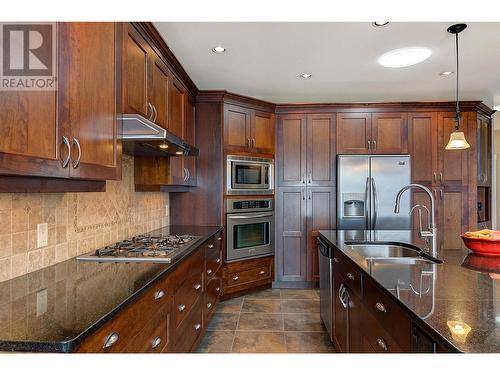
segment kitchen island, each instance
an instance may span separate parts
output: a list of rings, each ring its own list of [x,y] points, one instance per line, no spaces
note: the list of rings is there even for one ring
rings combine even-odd
[[[76,350],[96,352],[103,351],[142,351],[142,347],[131,345],[126,341],[138,343],[143,335],[145,344],[144,351],[159,350],[166,348],[166,343],[175,340],[177,330],[179,338],[179,351],[189,351],[191,343],[181,342],[181,336],[190,337],[182,328],[194,315],[200,316],[197,337],[203,332],[205,321],[216,306],[208,295],[206,283],[218,280],[219,294],[221,287],[218,271],[214,268],[209,278],[204,268],[209,261],[205,255],[209,252],[215,252],[220,264],[222,239],[220,235],[221,227],[185,226],[168,226],[147,234],[154,236],[188,233],[201,237],[171,263],[116,263],[82,262],[74,258],[17,278],[0,283],[0,351],[49,352],[71,352]],[[183,312],[170,313],[172,303],[175,299],[177,290],[182,292],[185,284],[193,289],[189,283],[194,279],[201,285],[191,294],[189,302],[183,301],[186,307]],[[120,337],[107,342],[117,345],[104,347],[100,335],[107,335],[106,329]],[[97,345],[84,344],[93,342],[93,336],[99,337]],[[150,319],[152,326],[149,333],[147,324]],[[168,349],[176,350],[174,342]],[[205,299],[210,305],[207,311]],[[157,331],[162,324],[165,329]],[[175,318],[176,324],[170,323]]]
[[[480,257],[472,254],[465,248],[455,250],[445,249],[438,251],[437,256],[443,263],[418,262],[411,264],[376,263],[361,255],[357,248],[344,243],[348,241],[395,241],[422,246],[417,234],[410,231],[324,231],[319,232],[320,237],[333,251],[333,259],[345,265],[333,265],[341,274],[340,284],[347,285],[349,297],[351,328],[347,338],[345,332],[336,332],[333,336],[340,336],[336,345],[338,350],[365,352],[368,346],[376,351],[413,352],[418,351],[441,352],[474,352],[479,353],[500,352],[500,259]],[[333,313],[343,314],[339,297],[333,293]],[[378,326],[379,332],[364,340],[374,326]],[[424,341],[430,341],[422,351],[422,338],[417,334],[424,331]],[[343,317],[333,317],[333,327]],[[369,338],[374,342],[370,345],[365,345]],[[360,314],[358,307],[362,304],[363,308]]]

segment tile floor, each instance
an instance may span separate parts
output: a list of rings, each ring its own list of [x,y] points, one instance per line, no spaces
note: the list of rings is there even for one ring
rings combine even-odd
[[[334,352],[333,346],[321,322],[319,311],[319,297],[318,290],[312,289],[268,289],[241,297],[221,302],[210,322],[205,336],[197,351],[201,353],[329,353]]]

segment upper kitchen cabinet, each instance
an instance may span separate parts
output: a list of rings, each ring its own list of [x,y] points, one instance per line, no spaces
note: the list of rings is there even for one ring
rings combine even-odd
[[[170,80],[169,91],[169,124],[168,128],[170,132],[171,132],[180,138],[183,138],[185,119],[186,91],[180,80],[172,76]]]
[[[240,152],[254,154],[274,155],[275,133],[275,115],[271,113],[244,107],[238,105],[224,104],[224,149],[227,154]]]
[[[98,179],[102,180],[119,179],[121,175],[118,139],[116,98],[117,86],[116,72],[117,50],[116,46],[117,30],[116,23],[61,23],[59,99],[60,106],[59,117],[62,134],[67,136],[71,142],[71,156],[69,166],[70,176],[83,179]]]
[[[311,114],[307,116],[307,186],[335,186],[336,170],[335,165],[336,161],[335,140],[335,117],[330,114]]]
[[[14,176],[96,180],[119,179],[121,175],[120,158],[121,149],[117,137],[118,131],[116,94],[117,90],[116,68],[120,52],[117,47],[120,37],[120,24],[108,23],[58,23],[57,27],[58,83],[57,91],[0,91],[0,174]],[[9,180],[11,185],[3,189],[8,182],[4,177],[1,191],[71,191],[102,190],[103,185],[91,187],[88,183],[75,181],[61,180],[50,182],[32,179],[16,185],[15,180]]]
[[[300,114],[287,114],[285,115],[280,115],[278,119],[278,139],[277,174],[278,186],[305,186],[306,165],[307,157],[307,116]]]
[[[408,138],[407,117],[406,113],[393,112],[381,113],[337,113],[337,149],[339,154],[406,154],[408,151]]]
[[[477,180],[478,186],[491,186],[492,161],[492,157],[491,159],[492,151],[491,126],[491,120],[479,114],[477,117],[476,141],[477,149]]]
[[[166,65],[156,54],[152,54],[150,63],[149,88],[150,88],[148,97],[150,100],[150,110],[153,112],[151,120],[165,129],[168,129],[169,125],[169,81],[170,73]]]
[[[438,132],[437,119],[437,112],[413,112],[408,114],[409,152],[412,159],[412,166],[411,170],[412,176],[412,182],[423,184],[430,188],[433,183],[437,182],[437,171],[438,167],[437,163],[437,136]]]

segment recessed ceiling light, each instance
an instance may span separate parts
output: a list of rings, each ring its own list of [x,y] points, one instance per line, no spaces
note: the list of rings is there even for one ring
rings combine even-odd
[[[453,74],[453,71],[444,71],[440,73],[440,75],[445,76],[447,76]]]
[[[183,155],[183,151],[176,151],[175,154],[179,155]]]
[[[396,68],[406,67],[420,63],[429,58],[432,53],[430,49],[423,47],[410,47],[406,48],[403,48],[390,51],[384,54],[378,58],[379,64],[385,67]]]
[[[387,21],[377,21],[372,23],[373,25],[374,26],[379,27],[388,25],[391,22]]]
[[[300,74],[300,77],[303,78],[311,78],[312,76],[312,74],[308,73],[307,73]]]
[[[219,45],[217,46],[212,48],[212,51],[215,53],[220,53],[218,54],[226,52],[226,50],[223,46]]]
[[[162,149],[168,149],[169,145],[168,147],[168,144],[164,143],[162,144],[161,144],[158,146]]]

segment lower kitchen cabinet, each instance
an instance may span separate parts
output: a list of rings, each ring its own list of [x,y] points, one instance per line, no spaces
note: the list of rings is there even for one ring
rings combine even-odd
[[[201,340],[222,293],[222,263],[220,259],[222,238],[220,231],[206,241],[170,274],[156,282],[146,290],[142,296],[127,306],[108,322],[87,338],[77,347],[76,352],[85,353],[145,353],[172,352],[181,353],[194,351]]]
[[[274,256],[267,256],[259,258],[239,261],[225,264],[223,272],[223,283],[224,299],[236,295],[245,293],[253,289],[260,287],[270,286],[274,279]]]

